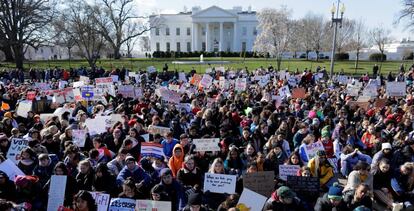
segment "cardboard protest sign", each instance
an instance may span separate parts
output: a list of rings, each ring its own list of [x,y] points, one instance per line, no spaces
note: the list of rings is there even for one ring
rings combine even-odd
[[[172,210],[172,206],[170,201],[161,201],[143,200],[137,200],[136,202],[136,206],[135,211],[168,211]]]
[[[273,171],[260,171],[262,172],[248,173],[244,174],[243,177],[243,187],[248,188],[253,191],[262,195],[269,196],[272,192],[275,184],[274,181],[274,177],[275,175]]]
[[[16,164],[18,164],[18,162],[20,159],[20,152],[25,148],[28,146],[28,140],[19,138],[14,138],[11,140],[11,144],[8,150],[7,154],[7,158],[14,162]]]
[[[84,147],[86,139],[86,130],[72,130],[72,135],[74,144],[79,147]]]
[[[386,106],[387,99],[376,99],[375,104],[374,104],[376,108],[382,108]]]
[[[121,85],[119,86],[118,87],[118,93],[123,95],[121,96],[124,98],[133,98],[135,97],[134,86],[132,85]]]
[[[89,192],[93,195],[92,196],[94,199],[97,206],[97,211],[107,211],[108,209],[109,204],[110,200],[110,196],[111,195],[98,192]]]
[[[193,139],[193,143],[196,146],[195,151],[220,151],[219,143],[220,139],[218,138],[204,138],[202,139]]]
[[[226,193],[231,194],[235,193],[236,183],[236,175],[215,174],[207,173],[205,174],[204,185],[204,191],[209,191],[215,193]]]
[[[268,196],[266,196],[266,197],[246,188],[244,188],[242,193],[236,206],[239,210],[255,210],[259,211],[262,210],[267,200]]]
[[[280,87],[278,91],[279,91],[279,95],[283,98],[286,97],[290,97],[291,95],[290,91],[288,86],[282,86],[284,87]]]
[[[303,88],[295,88],[293,89],[292,90],[292,98],[296,99],[297,98],[301,98],[301,99],[305,98],[306,94],[306,90]]]
[[[172,131],[169,129],[171,128],[156,126],[150,125],[148,128],[148,132],[151,134],[156,135],[154,134],[159,134],[163,136],[166,136],[168,132]]]
[[[394,96],[397,97],[405,96],[406,94],[406,83],[404,82],[387,82],[386,85],[386,92],[387,96],[394,97]]]
[[[23,175],[25,175],[16,165],[12,160],[8,159],[0,163],[0,171],[1,171],[5,172],[11,181],[14,181],[15,177],[19,175],[25,176]]]
[[[246,90],[247,88],[247,79],[245,78],[237,78],[235,84],[235,90],[241,92]]]
[[[316,197],[316,199],[319,195],[320,183],[320,181],[318,177],[312,177],[292,176],[288,176],[287,179],[287,186],[297,193],[301,193],[302,196],[302,193],[304,197]]]
[[[206,74],[204,74],[202,79],[201,80],[199,84],[199,86],[206,88],[210,87],[211,83],[212,85],[213,79],[210,75]]]
[[[316,156],[317,151],[322,150],[324,150],[323,144],[319,141],[311,144],[306,145],[305,148],[305,152],[308,159],[309,160]]]
[[[110,202],[109,209],[109,211],[134,211],[136,205],[136,201],[134,199],[124,198],[112,198]]]
[[[341,84],[347,84],[349,80],[348,76],[344,75],[338,75],[336,79],[337,79],[337,83],[338,82]]]
[[[85,82],[83,81],[77,81],[73,82],[73,88],[77,88],[81,87],[85,85]]]
[[[298,165],[279,165],[279,178],[285,181],[287,180],[287,176],[293,176],[297,175],[297,173],[300,168],[300,166]]]
[[[30,111],[32,111],[32,101],[28,101],[27,100],[23,101],[20,101],[16,112],[18,116],[20,116],[26,118],[27,118],[27,113]]]
[[[165,157],[163,150],[163,148],[161,144],[155,143],[141,143],[141,157],[153,157],[161,159],[164,159]]]
[[[50,185],[49,191],[48,200],[47,210],[58,210],[59,206],[63,206],[65,195],[66,184],[67,180],[67,176],[65,175],[52,175]]]

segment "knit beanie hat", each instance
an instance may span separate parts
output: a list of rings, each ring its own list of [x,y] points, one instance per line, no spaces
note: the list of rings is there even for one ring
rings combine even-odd
[[[329,126],[326,126],[322,128],[321,133],[321,137],[330,137],[330,135]]]
[[[330,187],[328,193],[328,197],[329,199],[340,200],[342,199],[342,193],[343,189],[340,187],[338,183],[334,183],[333,186]]]
[[[199,193],[193,192],[195,193],[191,193],[189,196],[188,201],[188,205],[192,206],[193,205],[201,205],[202,203],[202,197],[201,193]]]

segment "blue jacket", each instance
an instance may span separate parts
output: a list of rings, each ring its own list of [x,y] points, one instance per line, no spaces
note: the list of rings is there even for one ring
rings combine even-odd
[[[183,186],[174,179],[173,178],[172,184],[169,185],[165,184],[161,179],[161,183],[160,183],[164,188],[166,192],[169,196],[171,198],[171,202],[173,210],[181,210],[185,207],[186,203],[184,190]]]
[[[172,153],[174,146],[178,143],[177,139],[174,139],[174,137],[170,143],[167,143],[167,141],[165,138],[161,143],[161,144],[163,148],[164,155],[168,157],[169,159],[172,155]]]
[[[125,166],[120,172],[117,177],[116,180],[116,182],[118,186],[122,186],[123,182],[129,177],[132,177],[136,183],[140,183],[142,180],[145,187],[149,187],[150,183],[150,178],[139,166],[135,166],[135,168],[131,171]]]

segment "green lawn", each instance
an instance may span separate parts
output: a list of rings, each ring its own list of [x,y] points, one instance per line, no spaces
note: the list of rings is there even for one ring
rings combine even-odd
[[[199,58],[181,58],[179,59],[126,59],[116,60],[102,59],[97,62],[97,66],[101,66],[107,69],[120,67],[124,66],[129,69],[135,70],[144,69],[149,66],[154,66],[158,69],[162,69],[163,65],[167,63],[170,70],[177,69],[181,71],[189,71],[194,67],[199,72],[204,72],[208,66],[207,64],[199,65],[176,65],[172,64],[172,61],[177,60],[199,60]],[[224,65],[235,69],[247,67],[252,70],[261,66],[266,67],[271,64],[276,68],[276,63],[274,59],[254,58],[222,58],[204,58],[205,61],[217,60],[230,61],[233,63]],[[77,67],[84,66],[89,67],[88,63],[84,60],[74,60],[70,61],[66,60],[51,60],[49,61],[31,61],[25,63],[25,68],[45,68],[58,66],[62,68]],[[372,73],[372,67],[375,62],[367,61],[360,61],[358,70],[355,70],[355,61],[340,61],[335,63],[335,73],[343,69],[345,73],[350,75],[355,74],[359,75],[367,72]],[[317,66],[326,67],[329,72],[330,62],[329,60],[323,60],[318,62],[314,61],[310,61],[295,59],[291,60],[283,60],[282,65],[283,69],[287,68],[292,71],[297,69],[302,70],[306,68],[314,70]],[[387,73],[390,71],[397,72],[401,63],[405,63],[406,69],[414,62],[410,60],[411,61],[387,61],[382,64],[382,73]],[[8,67],[13,68],[15,64],[9,63],[0,63],[0,67]]]

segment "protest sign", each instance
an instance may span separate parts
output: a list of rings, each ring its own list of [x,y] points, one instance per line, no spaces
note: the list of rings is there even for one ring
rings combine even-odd
[[[95,83],[98,84],[112,84],[113,82],[113,78],[111,77],[105,77],[101,78],[95,78]]]
[[[119,76],[117,75],[111,75],[112,81],[115,83],[119,82]]]
[[[292,98],[296,99],[297,98],[301,98],[301,99],[305,98],[306,94],[306,90],[303,88],[295,88],[293,89],[292,90]]]
[[[134,86],[132,85],[121,85],[119,86],[118,87],[118,93],[123,95],[121,96],[124,98],[133,98],[135,97]]]
[[[179,75],[179,80],[183,82],[187,82],[187,80],[186,76],[184,72],[180,72]]]
[[[111,118],[110,116],[97,116],[93,119],[86,119],[85,123],[88,129],[89,134],[91,135],[100,134],[106,132],[107,122],[109,122]]]
[[[170,84],[169,83],[168,89],[174,91],[179,92],[180,90],[180,85]]]
[[[206,74],[204,74],[202,79],[201,80],[199,84],[200,86],[206,88],[210,87],[211,83],[212,85],[213,79],[210,75]]]
[[[267,200],[267,197],[261,195],[247,188],[244,188],[242,193],[236,206],[239,210],[247,210],[258,211],[262,210]]]
[[[312,198],[313,197],[317,198],[319,196],[320,182],[318,177],[312,177],[292,176],[288,176],[287,179],[287,186],[291,188],[294,192],[303,194],[304,197],[308,198],[308,197]]]
[[[49,90],[50,88],[50,84],[48,83],[43,83],[45,82],[41,83],[37,83],[36,81],[35,86],[35,87],[39,89],[44,91],[45,90]]]
[[[346,91],[349,96],[358,96],[359,94],[360,87],[350,84],[348,84],[347,87],[347,91]]]
[[[204,138],[202,139],[193,139],[193,143],[196,146],[195,151],[220,151],[219,143],[220,139],[218,138]]]
[[[67,176],[65,175],[52,175],[51,179],[49,191],[48,200],[47,210],[54,210],[52,211],[58,210],[59,206],[63,206],[65,195],[66,184],[67,180]]]
[[[279,95],[283,98],[286,97],[290,97],[291,95],[290,91],[288,86],[282,86],[284,87],[280,87],[278,91],[279,91]]]
[[[157,70],[154,66],[151,66],[147,67],[147,72],[149,73],[153,73],[157,71]]]
[[[20,101],[16,112],[18,116],[20,116],[26,118],[27,118],[28,112],[32,110],[32,101],[23,100],[25,101]]]
[[[219,79],[219,87],[224,90],[228,88],[228,83],[226,83],[226,80],[224,76],[220,76]]]
[[[72,135],[74,144],[79,147],[84,147],[86,138],[86,131],[84,130],[72,130]]]
[[[77,89],[73,89],[74,100],[77,101],[75,102],[81,101],[83,100],[81,94],[81,92],[79,88],[75,88]]]
[[[194,74],[190,81],[190,84],[197,86],[201,80],[203,78],[199,75],[198,74]]]
[[[209,191],[215,193],[226,193],[231,194],[235,193],[236,183],[236,175],[215,174],[207,173],[205,174],[204,185],[204,191]]]
[[[268,84],[270,79],[269,75],[265,75],[267,76],[262,76],[258,82],[259,86],[264,87]]]
[[[287,176],[293,176],[297,175],[297,173],[300,168],[300,166],[298,165],[279,165],[279,178],[285,181],[287,180]]]
[[[92,100],[94,97],[94,86],[86,85],[88,86],[82,86],[81,89],[81,95],[83,99],[88,100]]]
[[[64,89],[68,83],[67,81],[61,81],[63,80],[59,81],[58,86],[59,89]]]
[[[288,84],[293,87],[297,86],[297,81],[295,77],[289,77],[288,80]]]
[[[16,165],[12,160],[8,159],[0,163],[0,171],[2,171],[7,174],[8,178],[12,181],[14,181],[15,177],[19,175],[25,176],[23,175],[25,175]]]
[[[274,181],[274,177],[275,175],[273,171],[263,171],[259,172],[251,173],[246,173],[243,177],[243,185],[245,188],[249,188],[249,189],[262,195],[269,196],[272,192],[275,184]]]
[[[52,113],[41,113],[40,115],[40,119],[43,124],[47,123],[52,117],[56,116],[58,116]]]
[[[384,108],[382,107],[386,106],[387,99],[376,99],[375,104],[374,104],[376,108]]]
[[[341,84],[347,84],[349,79],[348,76],[344,75],[338,75],[337,78],[337,82],[339,82]]]
[[[73,88],[77,88],[81,87],[85,85],[85,82],[83,81],[77,81],[73,82]]]
[[[61,104],[65,103],[65,99],[64,96],[58,93],[54,93],[52,100],[53,103]]]
[[[366,84],[368,85],[364,88],[363,92],[363,96],[375,97],[378,96],[377,88],[375,84]]]
[[[95,202],[97,206],[97,211],[106,211],[108,210],[108,206],[110,201],[110,196],[111,195],[98,192],[90,192],[95,201]]]
[[[247,88],[247,79],[245,78],[237,78],[235,84],[235,90],[241,92],[241,91],[245,91]]]
[[[110,128],[114,126],[117,122],[119,122],[123,123],[124,121],[124,120],[121,114],[111,114],[110,117],[109,121],[106,122],[106,127]]]
[[[386,85],[386,92],[387,96],[394,97],[394,96],[397,97],[405,96],[406,94],[406,83],[404,82],[387,82]]]
[[[134,211],[136,205],[136,201],[134,199],[124,198],[112,198],[110,202],[109,209],[109,211]]]
[[[79,81],[83,81],[85,85],[86,84],[89,84],[90,80],[89,77],[85,76],[79,76]]]
[[[156,135],[154,134],[159,134],[163,136],[166,136],[168,132],[172,131],[169,129],[171,128],[156,126],[150,125],[148,128],[148,132],[151,134]]]
[[[322,150],[324,150],[323,144],[319,141],[311,144],[306,145],[305,148],[305,152],[308,159],[309,160],[313,158],[315,156],[316,156],[317,151]]]
[[[138,87],[136,87],[134,88],[135,98],[138,98],[142,97],[143,93],[142,95],[142,88]]]
[[[11,144],[8,150],[7,154],[7,158],[14,162],[16,165],[20,159],[20,152],[25,148],[28,146],[28,140],[19,138],[14,138],[11,140]]]
[[[164,159],[165,157],[163,150],[163,148],[161,144],[155,143],[141,143],[141,157],[147,157],[145,156],[158,158],[160,159]]]
[[[171,203],[172,202],[166,201],[162,201],[144,200],[137,200],[136,202],[136,206],[135,210],[138,211],[168,211],[172,210]]]

